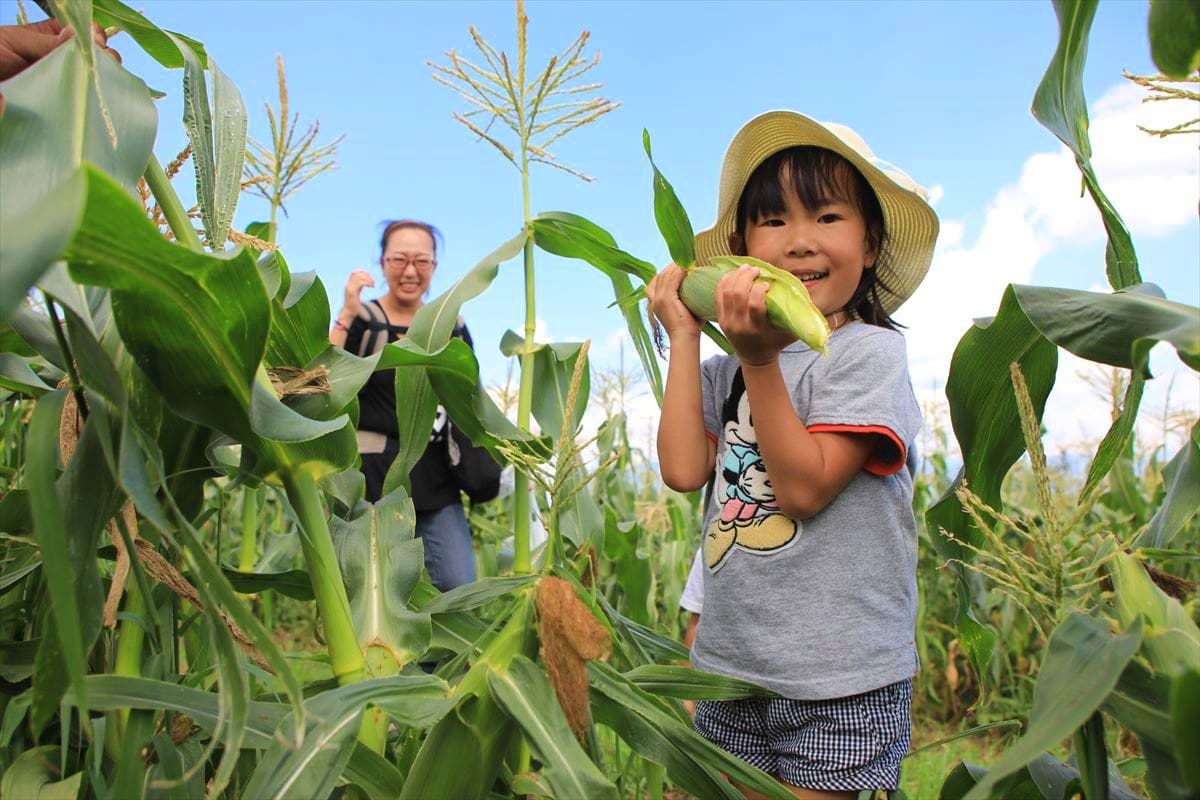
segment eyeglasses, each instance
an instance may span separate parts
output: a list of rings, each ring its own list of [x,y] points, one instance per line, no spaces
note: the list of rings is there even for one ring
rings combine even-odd
[[[436,265],[436,261],[426,256],[413,256],[411,257],[401,254],[387,256],[384,260],[385,266],[389,269],[396,271],[403,271],[410,263],[418,272],[427,273]]]

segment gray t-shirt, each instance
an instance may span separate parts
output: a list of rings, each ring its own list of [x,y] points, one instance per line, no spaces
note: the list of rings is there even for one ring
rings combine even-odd
[[[911,677],[918,667],[913,635],[917,608],[915,520],[911,509],[914,442],[922,421],[909,378],[904,339],[899,333],[857,321],[832,332],[827,359],[799,342],[783,350],[778,361],[797,414],[809,430],[880,434],[880,444],[863,468],[821,512],[804,522],[781,515],[759,451],[739,363],[735,356],[716,356],[701,365],[705,428],[716,441],[716,484],[703,520],[704,605],[691,658],[696,668],[749,680],[793,699],[827,699],[859,694]],[[774,480],[804,480],[804,475],[772,476]]]

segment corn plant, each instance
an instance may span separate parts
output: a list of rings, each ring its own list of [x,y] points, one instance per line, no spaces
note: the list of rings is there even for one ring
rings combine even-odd
[[[1087,524],[1089,510],[1101,499],[1107,481],[1116,489],[1122,462],[1127,461],[1145,382],[1149,347],[1156,341],[1169,341],[1185,364],[1200,371],[1199,311],[1194,307],[1168,300],[1156,286],[1142,282],[1131,237],[1092,171],[1081,77],[1096,3],[1091,0],[1056,1],[1061,31],[1059,46],[1033,101],[1033,114],[1074,152],[1086,189],[1098,207],[1109,238],[1105,263],[1112,294],[1011,285],[996,316],[968,330],[955,351],[946,392],[964,464],[956,480],[924,516],[941,554],[958,566],[958,638],[983,680],[996,643],[994,632],[975,617],[966,572],[983,572],[1024,610],[1044,647],[1026,731],[989,771],[961,763],[947,777],[941,797],[987,798],[1036,791],[1034,796],[1059,797],[1070,784],[1089,799],[1131,796],[1109,765],[1104,733],[1106,716],[1136,734],[1146,760],[1150,790],[1156,798],[1194,797],[1200,792],[1195,735],[1190,732],[1200,698],[1200,631],[1177,602],[1149,578],[1154,559],[1190,547],[1183,535],[1196,512],[1200,433],[1198,425],[1162,472],[1166,491],[1145,525],[1125,540],[1084,529],[1070,548],[1064,535]],[[1059,346],[1089,360],[1130,371],[1119,413],[1096,451],[1070,515],[1063,518],[1050,494],[1038,425],[1054,379]],[[1200,50],[1188,32],[1194,13],[1180,4],[1156,2],[1151,6],[1150,42],[1158,66],[1170,77],[1185,78],[1200,66]],[[1000,483],[1025,450],[1030,453],[1042,514],[1038,524],[1023,524],[1005,515]],[[1074,741],[1073,765],[1065,765],[1045,753],[1067,737]],[[1017,536],[1017,547],[1000,532]]]
[[[277,248],[256,259],[246,247],[224,251],[245,167],[246,125],[241,97],[200,42],[159,28],[117,0],[66,0],[51,7],[66,24],[85,32],[93,20],[124,31],[161,64],[181,71],[202,236],[152,152],[158,121],[147,86],[78,36],[5,85],[6,113],[0,120],[0,253],[5,389],[34,398],[31,415],[18,417],[22,442],[3,502],[5,675],[22,689],[4,701],[4,796],[72,791],[84,783],[100,798],[172,793],[259,797],[326,796],[341,782],[370,797],[486,797],[499,784],[510,794],[551,791],[560,797],[617,797],[598,742],[622,740],[659,790],[664,776],[699,796],[737,797],[723,773],[774,798],[789,795],[768,776],[739,762],[694,734],[676,697],[734,697],[757,693],[757,687],[655,662],[684,658],[681,647],[616,609],[593,583],[590,553],[629,531],[603,517],[588,486],[626,452],[607,429],[599,434],[602,461],[591,470],[579,434],[590,380],[585,344],[534,346],[527,335],[506,346],[522,355],[525,411],[514,425],[480,386],[476,357],[450,334],[462,304],[487,288],[500,264],[526,252],[532,320],[532,241],[547,238],[555,249],[590,247],[598,233],[570,214],[526,215],[522,230],[418,314],[405,339],[364,360],[327,345],[327,294],[314,275],[293,274]],[[465,433],[539,482],[548,495],[551,539],[539,574],[487,579],[441,596],[420,574],[423,558],[405,485],[439,399]],[[604,102],[576,115],[570,79],[589,69],[582,36],[533,83],[524,78],[524,16],[519,5],[517,71],[504,70],[516,112],[524,183],[552,140],[612,107]],[[396,368],[403,451],[380,502],[363,503],[353,427],[357,391],[375,369]],[[324,680],[306,681],[243,598],[265,591],[315,603],[326,650]],[[302,554],[305,570],[248,574],[267,507],[281,510]],[[232,517],[243,518],[238,569],[222,569]],[[643,261],[611,272],[617,296],[629,294],[627,271],[653,274]],[[436,664],[436,675],[415,670],[415,663]]]
[[[346,135],[340,135],[322,145],[315,142],[319,133],[319,120],[313,122],[297,137],[299,112],[291,114],[283,58],[278,54],[276,60],[279,100],[278,113],[268,103],[264,104],[271,132],[270,142],[265,145],[252,138],[248,139],[244,171],[250,189],[269,203],[270,215],[264,238],[268,241],[276,241],[278,213],[282,210],[286,217],[286,200],[316,176],[335,168],[336,149]]]

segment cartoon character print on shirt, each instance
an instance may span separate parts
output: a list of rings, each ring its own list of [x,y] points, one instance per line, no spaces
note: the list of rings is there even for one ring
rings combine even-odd
[[[775,552],[789,546],[801,532],[800,524],[781,513],[757,444],[742,372],[739,368],[735,374],[730,393],[723,406],[721,416],[725,448],[723,460],[718,471],[714,498],[720,505],[720,510],[708,527],[704,544],[705,561],[710,570],[716,570],[723,564],[734,547],[750,552],[762,554]]]

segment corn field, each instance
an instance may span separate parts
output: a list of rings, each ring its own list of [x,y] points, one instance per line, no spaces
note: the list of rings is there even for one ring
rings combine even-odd
[[[328,292],[314,273],[292,272],[275,242],[286,197],[332,164],[340,138],[321,145],[289,115],[282,65],[271,143],[248,142],[246,103],[202,42],[161,28],[118,0],[50,0],[52,15],[75,30],[117,29],[181,79],[198,207],[187,210],[154,151],[159,122],[150,89],[81,34],[3,85],[0,155],[0,783],[0,798],[561,798],[742,798],[733,782],[779,800],[793,797],[781,783],[696,735],[683,701],[764,696],[762,687],[688,668],[679,600],[698,541],[701,497],[667,492],[625,414],[630,391],[663,395],[659,363],[640,301],[656,266],[625,251],[602,225],[567,211],[535,211],[529,186],[535,165],[586,177],[549,154],[554,142],[616,108],[582,79],[596,64],[583,33],[540,71],[526,64],[527,17],[518,1],[516,52],[503,52],[471,30],[477,63],[455,54],[432,71],[467,104],[458,121],[514,166],[524,205],[512,235],[418,313],[405,338],[364,359],[330,345]],[[931,415],[913,504],[920,526],[917,718],[944,732],[913,759],[975,739],[992,743],[986,764],[950,758],[932,779],[893,798],[1200,798],[1200,638],[1195,583],[1200,576],[1200,422],[1189,418],[1177,453],[1135,437],[1151,345],[1164,341],[1190,369],[1200,371],[1200,310],[1142,281],[1132,238],[1094,176],[1081,78],[1096,0],[1055,0],[1061,38],[1032,101],[1035,118],[1074,152],[1084,187],[1105,221],[1109,293],[1011,284],[994,316],[962,333],[946,383],[946,419]],[[400,432],[429,431],[439,402],[465,434],[516,473],[510,496],[469,509],[481,579],[443,594],[425,578],[407,472],[424,449],[425,435],[406,435],[380,501],[366,503],[355,434],[359,388],[379,369],[395,369]],[[605,274],[637,355],[637,369],[592,373],[586,343],[536,342],[537,252],[574,259]],[[1081,476],[1047,459],[1040,424],[1062,349],[1103,366],[1116,394],[1112,424]],[[476,354],[451,332],[464,304],[488,291],[501,265],[521,257],[525,327],[500,343],[520,371],[510,392],[484,387]],[[1200,21],[1190,3],[1152,0],[1149,37],[1166,78],[1189,79],[1200,65]],[[671,156],[660,152],[647,193],[672,256],[683,265],[691,227],[666,178]],[[243,191],[271,202],[270,222],[230,229]],[[585,431],[587,409],[601,409],[605,423]],[[530,520],[546,528],[546,543],[533,547]]]

